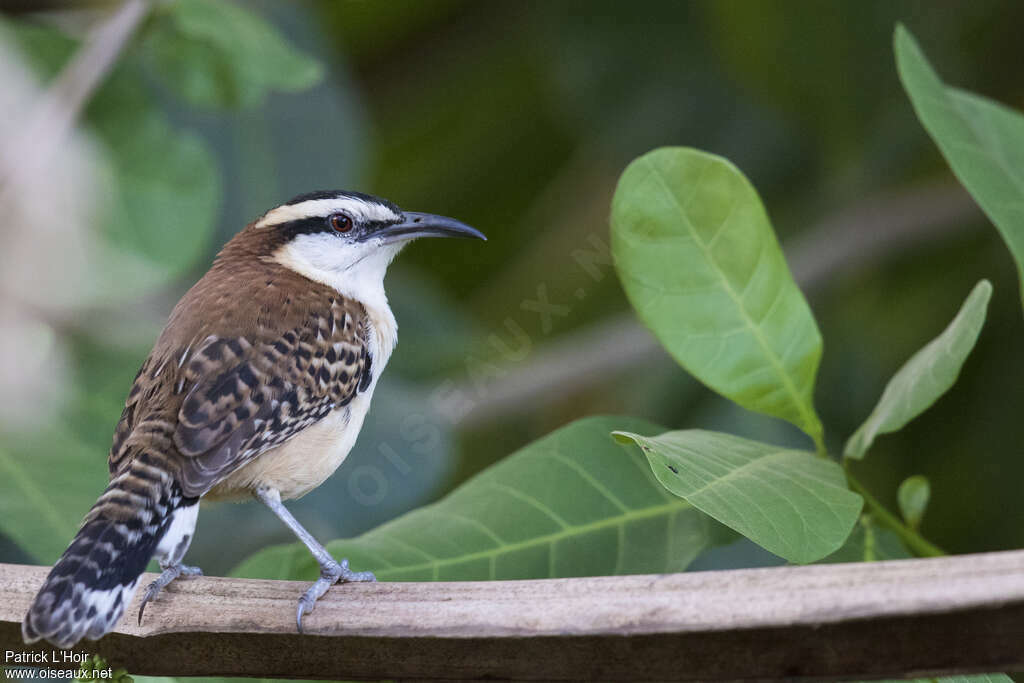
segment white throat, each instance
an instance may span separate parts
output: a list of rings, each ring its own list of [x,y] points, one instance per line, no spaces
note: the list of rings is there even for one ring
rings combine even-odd
[[[397,342],[397,323],[389,306],[384,287],[384,279],[388,266],[404,245],[400,243],[385,245],[374,244],[350,245],[329,234],[309,234],[298,236],[275,253],[274,258],[280,264],[312,280],[329,286],[345,297],[360,302],[366,308],[372,333],[370,338],[374,381],[387,362]]]

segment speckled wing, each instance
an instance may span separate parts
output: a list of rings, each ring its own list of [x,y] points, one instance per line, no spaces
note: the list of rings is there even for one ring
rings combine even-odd
[[[275,334],[268,330],[259,335],[226,337],[210,336],[203,340],[184,367],[183,384],[186,392],[178,416],[173,442],[183,457],[179,481],[186,496],[200,496],[247,462],[278,445],[347,403],[370,383],[370,360],[365,342],[364,310],[336,303],[323,315],[311,315],[306,323]]]

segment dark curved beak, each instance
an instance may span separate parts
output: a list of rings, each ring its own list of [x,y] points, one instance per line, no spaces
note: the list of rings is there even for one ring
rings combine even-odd
[[[385,244],[401,241],[405,241],[422,237],[455,237],[474,238],[483,240],[487,239],[484,234],[474,228],[452,218],[426,213],[403,211],[405,220],[399,223],[386,225],[365,235],[363,240],[374,239],[382,239]]]

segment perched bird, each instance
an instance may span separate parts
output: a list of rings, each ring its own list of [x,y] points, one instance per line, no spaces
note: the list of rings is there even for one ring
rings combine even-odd
[[[176,577],[202,573],[182,563],[195,531],[200,499],[257,499],[269,507],[307,546],[320,565],[320,578],[299,599],[296,618],[300,633],[304,616],[335,582],[375,580],[371,573],[350,571],[346,560],[337,563],[281,503],[315,489],[343,462],[356,441],[378,379],[396,344],[397,326],[382,285],[387,267],[404,245],[419,237],[486,237],[478,231],[451,218],[405,211],[385,200],[356,192],[328,191],[302,195],[265,213],[226,243],[208,272],[179,300],[155,346],[136,377],[115,432],[109,458],[110,481],[35,598],[21,626],[27,644],[43,638],[62,648],[105,635],[118,623],[149,561],[156,557],[163,572],[145,592],[141,609]]]

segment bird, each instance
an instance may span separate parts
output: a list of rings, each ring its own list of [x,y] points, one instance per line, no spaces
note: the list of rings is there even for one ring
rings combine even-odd
[[[374,581],[373,573],[352,571],[346,560],[336,561],[282,504],[315,489],[339,467],[355,444],[377,383],[397,343],[397,323],[385,296],[384,279],[389,263],[409,242],[422,237],[463,237],[487,240],[481,232],[453,218],[403,210],[388,200],[353,191],[335,190],[302,194],[265,213],[227,241],[207,271],[178,302],[130,388],[108,457],[109,485],[87,513],[75,537],[49,573],[21,623],[26,644],[43,639],[67,649],[83,638],[96,640],[113,629],[124,613],[150,560],[156,559],[162,572],[145,590],[138,617],[141,624],[144,607],[176,578],[202,575],[199,568],[182,563],[195,532],[200,500],[258,500],[268,507],[306,546],[320,565],[320,578],[297,600],[296,625],[301,634],[303,616],[312,611],[317,600],[335,583]]]

